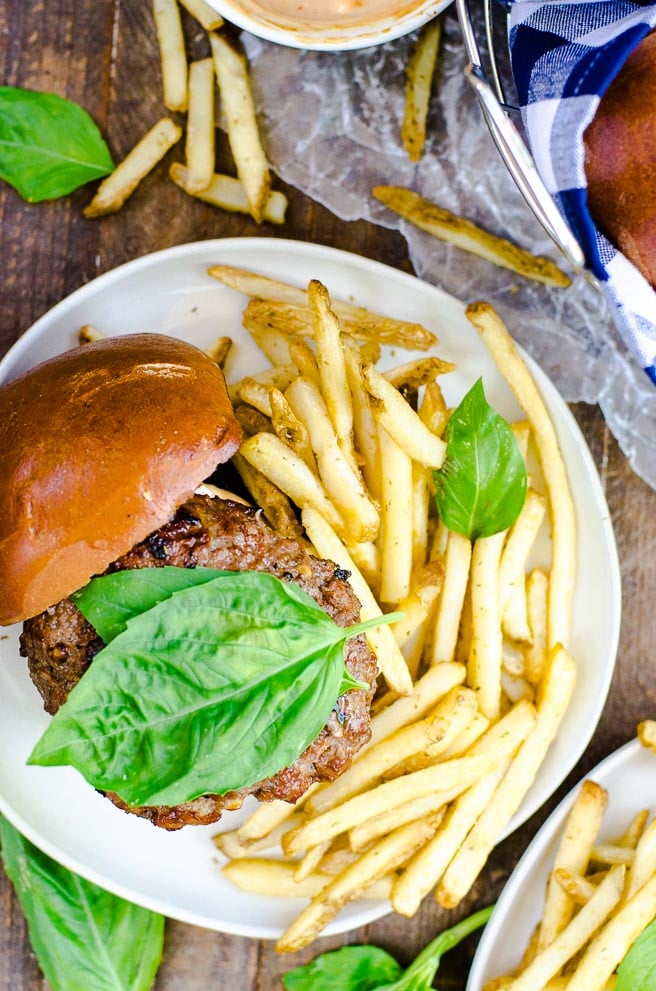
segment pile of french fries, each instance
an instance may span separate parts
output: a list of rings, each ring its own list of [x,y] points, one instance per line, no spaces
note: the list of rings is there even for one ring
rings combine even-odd
[[[250,213],[258,223],[265,220],[278,224],[284,223],[287,200],[282,192],[272,192],[269,166],[260,137],[246,60],[230,40],[219,32],[224,20],[203,0],[153,0],[153,11],[160,52],[164,104],[168,110],[187,114],[185,151],[186,164],[174,163],[170,169],[170,178],[187,193],[225,210]],[[101,216],[118,210],[142,180],[182,137],[183,129],[170,117],[163,117],[144,135],[109,177],[101,183],[96,194],[84,211],[87,217]],[[217,83],[231,150],[237,171],[237,177],[215,173],[215,143]],[[207,33],[211,56],[188,63],[180,10],[183,6]]]
[[[611,842],[602,842],[598,839],[609,797],[607,791],[592,780],[585,780],[564,825],[552,869],[549,875],[542,919],[534,931],[520,964],[514,974],[494,979],[485,985],[485,991],[610,991],[615,987],[615,971],[637,938],[656,917],[656,821],[648,809],[641,810],[627,826],[623,835]],[[652,741],[655,723],[645,727]]]
[[[311,899],[278,942],[278,951],[295,951],[312,941],[347,902],[361,898],[389,898],[395,910],[410,917],[431,889],[442,906],[455,907],[470,889],[535,778],[570,700],[576,669],[567,649],[575,575],[576,535],[573,504],[553,425],[530,373],[495,311],[482,302],[466,311],[524,410],[524,421],[512,425],[522,451],[538,460],[524,509],[509,531],[474,541],[446,530],[433,513],[432,471],[443,463],[448,412],[439,379],[455,367],[445,359],[415,356],[392,370],[379,371],[380,342],[416,351],[431,348],[435,336],[423,327],[383,317],[344,301],[331,300],[324,285],[312,280],[307,291],[237,269],[216,265],[209,274],[250,297],[243,322],[272,367],[228,386],[246,437],[235,462],[247,488],[270,522],[284,533],[309,541],[314,552],[348,570],[365,619],[395,609],[405,613],[402,621],[366,633],[381,670],[368,744],[358,753],[351,768],[334,782],[315,785],[295,806],[279,801],[263,804],[238,829],[217,835],[216,844],[229,859],[223,873],[240,888],[263,894]],[[529,567],[529,557],[539,529],[549,527],[552,558],[548,567]]]

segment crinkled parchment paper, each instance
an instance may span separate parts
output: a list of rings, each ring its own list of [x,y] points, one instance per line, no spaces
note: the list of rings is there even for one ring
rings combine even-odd
[[[536,252],[559,260],[558,253],[522,199],[492,143],[474,94],[463,75],[465,59],[458,23],[452,10],[447,13],[429,120],[427,146],[419,163],[412,165],[402,149],[399,136],[404,96],[404,67],[414,36],[358,52],[338,53],[304,52],[283,48],[244,34],[243,39],[250,62],[255,93],[271,163],[277,174],[345,220],[365,219],[402,231],[417,275],[468,302],[477,299],[489,299],[504,317],[514,337],[532,354],[568,401],[599,402],[609,426],[636,472],[656,489],[656,390],[626,349],[615,330],[606,303],[584,279],[576,278],[569,290],[551,289],[528,281],[442,243],[392,214],[370,195],[377,183],[405,185]]]

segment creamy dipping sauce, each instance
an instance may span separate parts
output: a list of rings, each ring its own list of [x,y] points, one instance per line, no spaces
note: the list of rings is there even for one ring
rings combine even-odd
[[[241,0],[239,6],[245,11],[267,19],[271,23],[295,27],[303,26],[326,27],[349,26],[377,21],[382,18],[404,15],[419,5],[419,0],[357,0],[261,0]]]

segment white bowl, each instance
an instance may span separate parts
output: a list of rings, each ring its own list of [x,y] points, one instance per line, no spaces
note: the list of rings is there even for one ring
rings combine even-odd
[[[533,930],[542,916],[546,885],[566,818],[580,790],[580,781],[551,814],[527,849],[508,880],[478,946],[466,986],[467,991],[482,991],[487,982],[516,968]],[[600,842],[610,842],[612,837],[621,835],[635,815],[644,808],[656,811],[656,756],[634,739],[608,756],[586,775],[608,791],[609,801],[600,834]]]
[[[364,48],[393,40],[418,28],[441,12],[452,0],[310,0],[315,12],[307,10],[308,0],[207,0],[226,20],[259,37],[288,47],[316,50],[348,50]],[[295,7],[299,16],[291,12]]]

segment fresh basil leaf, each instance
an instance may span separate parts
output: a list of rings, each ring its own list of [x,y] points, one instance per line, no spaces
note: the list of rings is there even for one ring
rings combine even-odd
[[[289,972],[281,980],[286,991],[358,991],[374,991],[382,985],[396,980],[402,973],[401,967],[391,955],[379,948],[367,945],[361,946],[348,946],[335,951],[322,954],[306,965],[300,966]]]
[[[656,920],[645,929],[633,944],[619,967],[615,991],[652,991],[656,986]]]
[[[394,958],[384,951],[368,945],[346,947],[340,950],[321,954],[310,963],[296,968],[285,975],[281,981],[287,991],[393,991],[430,991],[442,955],[488,921],[494,905],[474,914],[441,933],[424,949],[404,973]]]
[[[398,980],[380,987],[377,991],[430,991],[436,973],[442,956],[470,934],[486,924],[495,906],[490,906],[471,915],[438,935],[418,956]]]
[[[497,533],[512,525],[523,507],[527,486],[526,467],[512,431],[506,421],[489,406],[485,397],[482,382],[479,378],[450,417],[445,433],[447,447],[444,465],[434,473],[437,509],[440,517],[447,527],[473,540]]]
[[[106,175],[114,170],[114,164],[106,144],[89,114],[78,105],[55,94],[5,86],[0,89],[0,178],[12,185],[27,202],[37,202],[62,196],[88,182]]]
[[[397,621],[399,614],[389,614],[347,629],[336,625],[303,589],[262,572],[218,573],[214,580],[179,590],[127,622],[127,626],[97,656],[35,746],[28,763],[50,766],[70,763],[95,787],[116,793],[129,805],[175,805],[208,793],[220,794],[248,786],[287,767],[319,735],[339,694],[360,685],[346,670],[342,655],[345,640],[373,626]],[[125,572],[123,578],[138,582],[144,570]],[[110,575],[93,581],[111,584],[118,576]]]
[[[40,967],[53,991],[148,991],[152,986],[162,955],[164,932],[164,918],[105,891],[71,872],[34,847],[7,821],[0,817],[0,840],[2,859],[8,876],[13,884],[28,924],[30,940]]]
[[[222,574],[232,574],[209,568],[187,568],[167,566],[159,568],[145,568],[119,572],[93,579],[82,589],[72,594],[72,599],[103,641],[107,644],[126,629],[128,621],[168,598],[175,592],[213,580]]]

